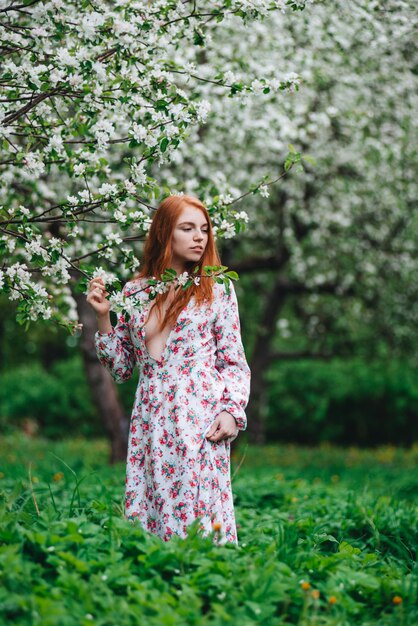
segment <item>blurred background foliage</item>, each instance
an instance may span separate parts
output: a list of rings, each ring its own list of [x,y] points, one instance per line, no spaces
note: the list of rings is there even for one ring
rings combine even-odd
[[[362,340],[345,356],[331,356],[343,343],[344,320],[327,338],[327,351],[322,358],[286,358],[286,354],[302,354],[306,339],[305,331],[298,332],[298,322],[290,317],[286,324],[279,320],[276,336],[272,340],[277,350],[284,356],[272,362],[266,375],[267,403],[266,435],[269,442],[291,442],[311,445],[328,441],[343,445],[371,446],[390,443],[408,446],[418,439],[418,383],[415,360],[392,355],[381,336],[373,336],[373,329],[367,324],[352,331]],[[2,357],[0,373],[0,429],[7,434],[17,428],[52,438],[78,435],[92,437],[104,435],[102,423],[91,398],[79,349],[79,338],[70,335],[56,326],[33,325],[26,331],[15,323],[12,312],[13,305],[2,297],[0,311],[0,353]],[[237,285],[244,344],[250,362],[254,337],[259,325],[260,303],[251,289],[251,278],[244,275]],[[117,387],[127,418],[130,414],[137,378],[137,372],[129,382]],[[345,326],[345,334],[351,330]]]

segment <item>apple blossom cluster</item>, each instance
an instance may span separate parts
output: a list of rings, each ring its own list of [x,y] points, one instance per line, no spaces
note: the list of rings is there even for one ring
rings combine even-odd
[[[1,275],[1,285],[8,295],[9,299],[13,301],[16,300],[24,299],[26,306],[25,310],[26,318],[32,321],[36,320],[40,317],[43,319],[50,319],[53,311],[49,305],[50,295],[39,283],[32,280],[30,274],[27,270],[26,266],[20,263],[14,263],[7,268]]]
[[[154,299],[156,295],[166,293],[173,286],[176,288],[186,288],[187,284],[200,285],[201,277],[192,273],[184,272],[176,277],[174,270],[171,276],[166,276],[163,280],[157,279],[154,275],[149,281],[148,286],[127,295],[119,291],[112,293],[108,298],[110,305],[110,310],[116,313],[120,313],[132,315],[144,306],[144,301],[137,295],[142,291],[147,290],[150,299]],[[227,286],[231,280],[235,280],[239,277],[233,272],[228,272],[225,266],[210,268],[204,266],[204,277],[216,277],[216,280],[225,283]],[[105,283],[111,278],[109,282],[114,282],[115,277],[98,269],[95,274],[103,279]]]
[[[0,105],[0,132],[2,156],[0,163],[0,214],[2,289],[19,301],[18,312],[21,321],[50,317],[74,328],[74,303],[68,304],[69,293],[78,277],[91,278],[95,263],[100,259],[105,269],[118,267],[118,278],[127,279],[138,267],[141,242],[147,234],[157,202],[172,192],[171,186],[162,183],[159,170],[175,163],[179,149],[195,129],[201,129],[217,114],[212,102],[233,101],[245,109],[254,97],[260,101],[269,94],[293,95],[301,80],[296,71],[264,76],[263,72],[244,72],[239,61],[228,66],[202,61],[202,50],[213,42],[223,20],[235,19],[250,31],[258,19],[267,22],[273,13],[290,13],[296,22],[307,1],[236,0],[195,5],[157,0],[151,3],[120,0],[114,3],[53,0],[43,2],[35,0],[22,8],[8,2],[3,9],[2,42],[4,52],[0,74],[4,93]],[[217,237],[232,238],[247,223],[244,214],[224,204],[218,218],[216,200],[211,204]],[[203,186],[198,196],[209,195]],[[199,87],[209,88],[204,96]],[[231,194],[232,184],[224,192]]]

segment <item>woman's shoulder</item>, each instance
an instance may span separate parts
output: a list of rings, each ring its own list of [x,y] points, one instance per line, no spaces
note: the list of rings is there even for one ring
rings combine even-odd
[[[214,298],[222,302],[227,302],[231,300],[231,296],[233,299],[235,296],[235,289],[232,280],[229,283],[229,287],[228,289],[225,283],[220,283],[214,282],[213,286],[213,290]]]

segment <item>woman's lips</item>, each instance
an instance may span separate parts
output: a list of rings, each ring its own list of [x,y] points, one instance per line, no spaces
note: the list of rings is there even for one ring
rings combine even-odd
[[[199,251],[202,252],[203,250],[203,248],[201,247],[192,247],[194,248],[190,248],[195,251]]]

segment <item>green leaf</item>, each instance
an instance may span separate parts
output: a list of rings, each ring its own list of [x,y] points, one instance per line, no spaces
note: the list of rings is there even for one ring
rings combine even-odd
[[[351,554],[360,554],[361,550],[358,548],[351,545],[347,542],[346,541],[342,541],[339,546],[339,551],[340,553]]]
[[[177,271],[172,268],[167,268],[160,277],[164,280],[168,278],[170,278],[168,279],[175,278],[177,275]]]
[[[193,284],[193,281],[194,280],[190,279],[182,286],[182,290],[186,290],[188,288]]]
[[[169,140],[166,136],[160,143],[160,148],[161,152],[165,152],[169,144]]]
[[[59,557],[65,562],[76,570],[82,573],[85,573],[89,571],[89,566],[87,563],[76,557],[71,553],[62,551],[57,552],[57,557]]]
[[[168,102],[167,101],[163,99],[156,100],[155,107],[157,111],[166,110],[168,106]]]
[[[203,46],[204,44],[204,40],[203,36],[199,31],[195,30],[194,31],[193,43],[196,45]]]
[[[315,158],[309,155],[304,155],[303,154],[302,159],[314,166],[316,166],[317,162]]]

